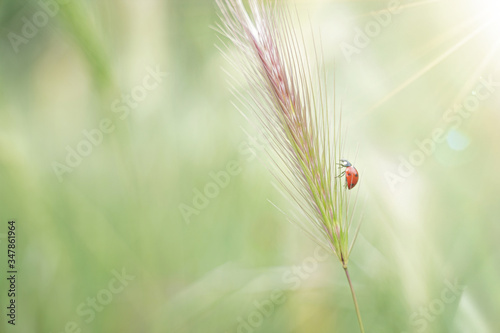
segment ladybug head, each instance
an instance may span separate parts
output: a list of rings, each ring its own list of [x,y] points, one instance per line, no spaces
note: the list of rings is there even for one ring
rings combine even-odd
[[[339,164],[344,167],[349,167],[353,165],[348,161],[349,160],[341,159]]]

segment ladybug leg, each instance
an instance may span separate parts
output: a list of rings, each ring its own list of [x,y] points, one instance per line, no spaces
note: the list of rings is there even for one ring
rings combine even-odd
[[[341,185],[345,188],[347,188],[348,184],[347,185],[347,181],[346,181]]]
[[[345,175],[345,169],[342,173],[335,177],[339,178]]]

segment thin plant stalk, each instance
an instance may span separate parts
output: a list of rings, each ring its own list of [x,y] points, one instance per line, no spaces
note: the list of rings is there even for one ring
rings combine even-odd
[[[358,321],[360,327],[360,331],[363,333],[365,332],[358,304],[354,289],[351,281],[347,266],[344,266],[344,270],[348,281],[352,296],[356,312]]]
[[[352,235],[351,229],[355,204],[339,173],[338,163],[343,157],[345,144],[341,124],[341,114],[336,112],[335,93],[333,97],[333,113],[327,95],[328,90],[324,67],[322,53],[316,50],[316,43],[313,36],[314,56],[310,57],[307,52],[306,41],[297,13],[293,15],[283,0],[248,0],[248,10],[241,0],[216,0],[220,10],[220,22],[215,29],[229,40],[230,46],[222,39],[225,49],[221,52],[233,66],[239,79],[233,77],[232,89],[239,104],[251,111],[257,119],[258,130],[263,133],[269,143],[267,150],[271,159],[269,166],[279,186],[295,207],[287,214],[287,218],[320,245],[330,250],[336,255],[345,271],[352,294],[361,332],[364,333],[359,308],[347,267],[351,251],[359,229]],[[246,82],[245,86],[235,88],[242,81]]]

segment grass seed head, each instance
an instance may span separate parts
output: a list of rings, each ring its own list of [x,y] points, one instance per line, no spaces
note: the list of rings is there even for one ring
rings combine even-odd
[[[223,53],[248,84],[248,91],[236,90],[236,97],[242,104],[256,115],[260,129],[266,137],[270,146],[273,173],[286,195],[295,203],[296,214],[287,214],[288,218],[299,226],[318,243],[333,250],[345,268],[350,254],[349,237],[353,210],[349,193],[338,176],[337,164],[340,159],[343,147],[340,112],[335,112],[335,93],[331,109],[327,95],[326,73],[322,68],[322,57],[313,40],[313,58],[306,51],[306,41],[297,14],[289,9],[282,0],[270,1],[248,0],[248,10],[241,0],[216,0],[220,10],[220,22],[216,28],[232,45],[226,45]],[[237,49],[237,56],[228,55],[233,48]]]

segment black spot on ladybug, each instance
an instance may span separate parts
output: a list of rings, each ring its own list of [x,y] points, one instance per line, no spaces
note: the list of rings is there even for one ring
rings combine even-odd
[[[355,174],[355,177],[358,177],[358,174]]]

